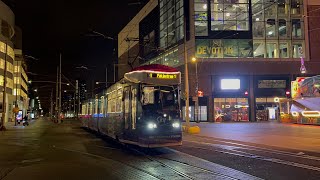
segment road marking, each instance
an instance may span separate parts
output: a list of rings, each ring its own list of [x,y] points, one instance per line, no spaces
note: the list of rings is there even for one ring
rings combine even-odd
[[[216,151],[217,152],[227,154],[244,157],[248,158],[257,159],[270,162],[286,165],[301,168],[316,171],[320,172],[320,167],[317,167],[299,163],[283,160],[275,158],[271,158],[263,156],[256,155],[251,153],[244,152],[228,148],[223,148],[231,152],[217,150],[210,148],[205,148],[188,146],[188,147],[206,150]],[[191,141],[191,142],[201,144],[210,145],[215,146],[215,144],[202,142]],[[219,148],[223,147],[218,145]]]
[[[320,161],[320,157],[307,155],[304,153],[303,152],[295,153],[284,151],[271,149],[267,148],[259,147],[243,144],[227,141],[212,139],[208,139],[211,140],[224,143],[229,144],[235,145],[242,146],[241,148],[246,149],[248,149],[256,151],[272,153],[276,154],[289,156],[301,158],[313,160]],[[208,145],[210,144],[215,145],[212,143],[202,142],[196,141],[182,140],[186,142],[199,143],[205,143]],[[205,139],[209,140],[206,138],[205,138]]]
[[[28,163],[39,162],[43,160],[42,158],[36,158],[38,159],[34,159],[24,160],[20,162],[22,163]]]
[[[217,171],[218,174],[221,174],[230,178],[234,178],[235,177],[231,177],[230,174],[240,174],[240,176],[246,176],[246,180],[251,179],[249,178],[257,180],[262,180],[261,178],[251,175],[241,171],[224,166],[198,157],[182,152],[174,149],[168,148],[169,149],[175,153],[180,154],[183,156],[185,156],[199,161],[204,163],[208,163],[218,168],[214,170],[220,169],[224,172],[225,172],[229,173],[226,175],[221,172],[219,172]],[[239,177],[236,177],[236,179],[239,179]],[[207,169],[205,170],[212,171],[208,169]],[[166,157],[165,159],[167,159]],[[169,160],[171,160],[170,158]],[[174,159],[173,161],[175,161]],[[200,166],[199,168],[201,168]],[[233,173],[230,173],[231,172]]]

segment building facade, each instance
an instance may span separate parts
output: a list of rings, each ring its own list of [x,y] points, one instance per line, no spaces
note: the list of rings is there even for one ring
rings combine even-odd
[[[28,108],[28,97],[27,92],[28,88],[27,86],[28,78],[26,72],[26,65],[23,59],[22,50],[22,38],[20,29],[15,27],[15,18],[14,14],[10,8],[2,1],[0,1],[0,86],[1,90],[0,97],[0,102],[1,112],[3,109],[3,97],[4,81],[4,77],[6,77],[6,117],[5,122],[14,121],[15,117],[14,118],[13,108],[17,105],[24,114]]]
[[[316,75],[320,73],[319,38],[319,6],[320,2],[313,0],[280,0],[276,1],[258,0],[156,0],[148,3],[144,8],[148,8],[148,11],[142,9],[139,13],[119,34],[119,51],[118,56],[120,64],[128,64],[134,67],[143,64],[162,64],[179,68],[184,74],[185,58],[187,58],[189,68],[190,116],[193,121],[196,115],[201,121],[265,121],[278,120],[281,109],[286,107],[280,107],[278,101],[290,97],[291,81],[297,78],[295,77]],[[191,97],[198,96],[198,90],[202,91],[199,100],[199,112],[195,113],[194,103]],[[129,41],[135,38],[139,40],[136,44]],[[196,64],[191,61],[192,57],[197,59]],[[124,71],[119,71],[119,77],[123,76]],[[186,57],[183,49],[187,50]],[[184,36],[187,40],[184,45]]]
[[[1,112],[3,109],[3,101],[4,77],[5,68],[7,71],[6,76],[6,93],[7,91],[6,100],[6,112],[7,116],[6,117],[5,122],[10,121],[12,121],[13,115],[12,110],[14,97],[13,96],[13,92],[14,66],[13,66],[15,58],[14,49],[14,45],[11,39],[14,35],[14,29],[15,25],[14,18],[14,14],[10,8],[4,3],[0,0],[0,83],[1,91],[0,96]],[[6,69],[5,64],[7,64]]]

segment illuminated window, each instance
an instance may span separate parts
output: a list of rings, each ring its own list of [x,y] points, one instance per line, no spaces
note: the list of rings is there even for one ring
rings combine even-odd
[[[20,94],[21,90],[19,89],[13,89],[13,95],[20,95],[21,93]]]
[[[239,31],[248,31],[249,29],[249,1],[247,0],[226,0],[222,1],[218,0],[211,0],[211,30],[214,31],[224,30]]]
[[[183,39],[184,35],[184,17],[183,0],[170,0],[172,1],[165,0],[161,0],[159,1],[160,13],[160,47],[162,48],[166,48],[177,43],[179,40]]]
[[[194,11],[195,15],[194,14],[195,20],[195,32],[196,36],[208,36],[208,4],[207,0],[196,0],[195,3],[194,7],[195,7]]]
[[[254,57],[277,58],[298,58],[304,55],[304,24],[302,14],[303,5],[302,0],[279,0],[275,1],[257,0],[252,0],[251,3],[252,18],[252,22],[254,45]]]
[[[4,69],[4,65],[5,63],[4,59],[0,58],[0,69]]]
[[[0,52],[5,53],[5,46],[6,46],[4,42],[0,41]]]

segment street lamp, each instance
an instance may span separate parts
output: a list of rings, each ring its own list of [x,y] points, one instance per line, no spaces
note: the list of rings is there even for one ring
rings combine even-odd
[[[195,63],[196,79],[195,94],[195,119],[196,122],[199,122],[199,116],[198,118],[199,112],[199,103],[198,88],[199,88],[198,85],[199,87],[198,82],[198,63],[196,58],[194,57],[192,57],[192,62]]]

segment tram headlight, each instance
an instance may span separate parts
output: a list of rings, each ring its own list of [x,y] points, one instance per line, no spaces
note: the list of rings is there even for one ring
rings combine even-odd
[[[153,129],[157,128],[157,125],[154,123],[148,123],[147,127],[149,128],[147,129]]]
[[[175,122],[171,125],[175,128],[179,128],[180,127],[180,123],[179,122]]]

